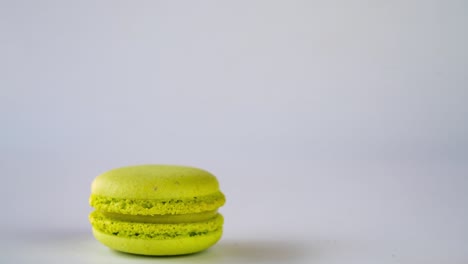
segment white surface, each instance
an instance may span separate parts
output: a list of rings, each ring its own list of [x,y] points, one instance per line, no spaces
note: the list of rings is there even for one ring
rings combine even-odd
[[[448,244],[434,241],[421,243],[421,241],[393,241],[321,240],[317,239],[297,240],[276,240],[247,237],[240,239],[225,239],[209,250],[193,255],[170,257],[150,257],[126,254],[110,250],[102,246],[88,236],[74,234],[68,237],[64,236],[54,237],[48,240],[40,239],[34,241],[22,242],[20,246],[14,244],[6,246],[1,258],[4,263],[139,263],[256,263],[407,263],[466,263],[468,259],[466,255],[466,245]]]
[[[80,215],[80,222],[84,228],[56,229],[50,226],[43,230],[2,234],[1,244],[3,252],[0,257],[0,263],[59,263],[65,261],[72,263],[134,263],[156,261],[162,263],[360,263],[468,263],[468,234],[466,226],[466,202],[468,198],[466,173],[468,168],[467,164],[457,164],[452,162],[440,163],[375,162],[356,162],[352,163],[341,162],[308,164],[296,162],[272,165],[260,163],[249,168],[225,168],[225,173],[219,172],[222,187],[227,196],[227,205],[221,209],[226,219],[224,236],[218,244],[206,252],[189,256],[166,258],[150,258],[118,253],[108,249],[94,240],[86,221],[86,214]],[[244,175],[242,182],[234,175]],[[61,212],[57,211],[53,214],[60,217]],[[54,216],[50,215],[51,222]]]
[[[87,218],[90,183],[95,176],[109,169],[130,164],[153,163],[185,164],[204,168],[217,175],[228,200],[222,211],[226,218],[225,235],[218,245],[203,254],[167,259],[156,258],[158,262],[283,263],[467,263],[468,181],[468,70],[467,1],[363,1],[55,1],[18,1],[0,1],[0,152],[2,216],[0,220],[0,263],[107,262],[151,262],[155,259],[113,253],[92,239]]]

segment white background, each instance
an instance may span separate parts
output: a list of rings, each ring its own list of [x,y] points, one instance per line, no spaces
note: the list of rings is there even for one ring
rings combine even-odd
[[[0,220],[0,263],[100,262],[105,263],[156,262],[181,263],[468,263],[468,5],[466,1],[94,1],[4,1],[0,2],[0,149],[2,216]],[[217,175],[228,202],[221,210],[226,219],[224,237],[216,246],[201,254],[171,258],[147,258],[113,252],[93,240],[88,222],[90,185],[95,176],[114,167],[147,163],[183,164],[204,168]]]

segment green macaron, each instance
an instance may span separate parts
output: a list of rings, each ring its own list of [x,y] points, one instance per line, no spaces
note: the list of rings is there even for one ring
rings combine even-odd
[[[225,202],[225,198],[219,187],[216,177],[207,171],[191,167],[167,165],[142,165],[119,168],[109,171],[96,177],[92,184],[92,191],[89,201],[91,206],[96,209],[89,216],[95,238],[105,245],[115,250],[129,253],[147,255],[178,255],[198,252],[206,249],[215,244],[222,237],[223,217],[217,211]]]

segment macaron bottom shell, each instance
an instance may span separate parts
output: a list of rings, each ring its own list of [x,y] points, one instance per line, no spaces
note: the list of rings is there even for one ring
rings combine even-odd
[[[145,255],[180,255],[193,253],[201,251],[213,245],[222,237],[223,216],[216,212],[208,212],[199,214],[201,219],[194,218],[194,215],[152,216],[134,216],[109,214],[98,211],[93,211],[89,216],[95,238],[102,243],[112,249],[129,253]],[[160,223],[151,222],[152,220],[165,221]]]
[[[95,228],[93,228],[93,234],[98,241],[110,248],[119,251],[129,253],[143,255],[164,256],[189,254],[202,251],[214,245],[222,237],[222,230],[221,228],[216,231],[193,237],[187,236],[165,239],[142,239],[131,237],[132,238],[124,237],[120,237],[101,232]]]

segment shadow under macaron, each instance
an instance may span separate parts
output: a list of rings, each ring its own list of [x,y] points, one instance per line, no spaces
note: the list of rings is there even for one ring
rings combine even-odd
[[[154,259],[164,259],[165,262],[180,263],[198,263],[196,262],[210,263],[289,263],[302,258],[307,253],[311,253],[301,243],[288,241],[274,241],[250,240],[246,241],[236,240],[222,241],[210,248],[201,252],[183,255],[163,256],[155,256],[139,255],[110,250],[114,254],[120,257],[129,259],[145,261],[154,261]]]

